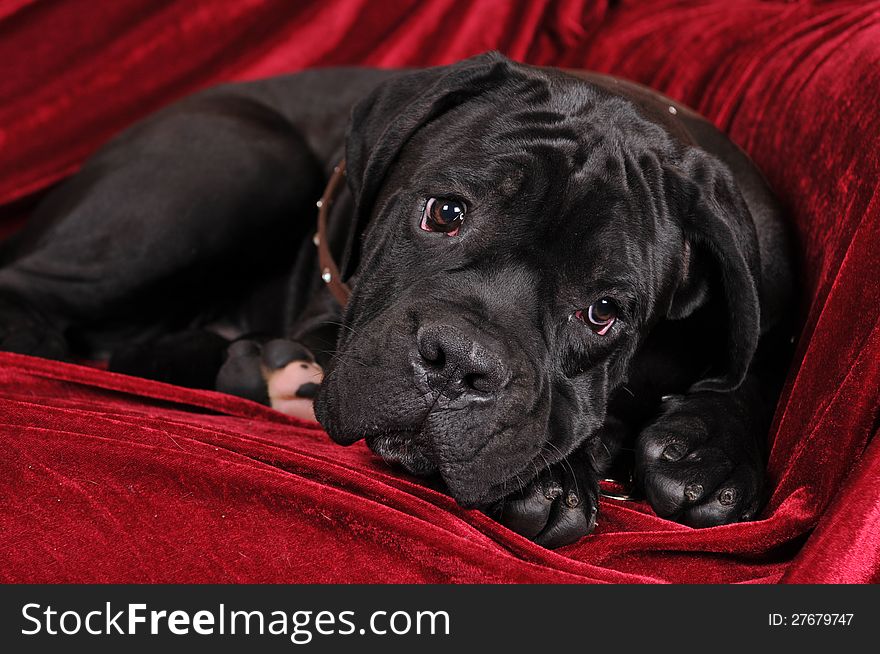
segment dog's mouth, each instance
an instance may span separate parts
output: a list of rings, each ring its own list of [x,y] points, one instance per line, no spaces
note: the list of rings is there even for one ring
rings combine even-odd
[[[381,457],[387,463],[393,466],[399,466],[411,474],[423,477],[435,475],[438,471],[437,466],[431,458],[427,447],[419,442],[421,436],[418,430],[400,430],[373,436],[367,436],[365,440],[370,449]]]
[[[410,474],[420,477],[434,477],[438,480],[442,477],[439,466],[433,457],[430,449],[420,441],[423,437],[418,430],[400,430],[365,437],[365,441],[372,451],[378,455],[390,466],[401,468]],[[531,478],[530,471],[538,469],[538,459],[547,460],[539,453],[536,459],[525,462],[522,468],[503,480],[488,485],[484,488],[477,484],[466,492],[461,489],[456,490],[444,484],[459,504],[466,508],[488,509],[495,505],[501,498],[523,486],[523,481]]]

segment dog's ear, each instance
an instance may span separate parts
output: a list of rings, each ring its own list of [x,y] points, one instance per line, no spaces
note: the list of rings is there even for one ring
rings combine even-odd
[[[670,191],[670,209],[678,215],[685,239],[684,271],[666,316],[671,319],[685,318],[707,302],[711,293],[708,282],[709,270],[713,271],[723,294],[726,307],[722,329],[726,332],[724,364],[723,369],[696,383],[692,390],[728,391],[737,388],[745,378],[757,347],[760,334],[760,257],[756,230],[750,213],[730,170],[718,160],[692,147],[683,156],[678,166],[666,168],[668,187]]]
[[[353,108],[346,136],[346,170],[349,186],[355,198],[355,212],[341,266],[342,279],[349,279],[356,269],[360,258],[360,240],[369,218],[375,198],[390,167],[401,150],[420,127],[444,113],[501,84],[512,70],[512,62],[497,52],[489,52],[449,66],[436,67],[402,75],[381,84]]]

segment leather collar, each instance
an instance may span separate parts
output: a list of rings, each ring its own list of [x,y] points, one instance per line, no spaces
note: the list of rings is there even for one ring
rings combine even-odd
[[[320,200],[317,201],[318,213],[317,231],[313,239],[318,251],[318,256],[322,279],[331,293],[341,306],[345,307],[351,294],[350,287],[342,281],[339,268],[330,249],[327,231],[327,224],[331,207],[346,174],[345,160],[342,160],[334,169],[329,181]]]

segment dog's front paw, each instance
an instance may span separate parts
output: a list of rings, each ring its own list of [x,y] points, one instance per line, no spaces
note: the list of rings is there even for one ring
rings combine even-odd
[[[640,435],[637,442],[636,472],[647,498],[657,515],[694,527],[707,527],[752,519],[761,506],[763,483],[763,462],[762,449],[745,416],[727,404],[721,395],[708,393],[694,396],[668,398],[663,414]]]
[[[299,343],[285,339],[275,339],[262,344],[254,340],[242,339],[231,344],[227,351],[227,357],[217,376],[216,390],[266,404],[285,414],[304,419],[315,420],[313,402],[323,377],[323,371],[315,362],[311,353]]]
[[[554,548],[572,543],[592,532],[595,527],[598,508],[598,483],[585,462],[572,460],[559,463],[547,468],[535,479],[522,489],[502,499],[491,513],[503,525],[547,548]]]

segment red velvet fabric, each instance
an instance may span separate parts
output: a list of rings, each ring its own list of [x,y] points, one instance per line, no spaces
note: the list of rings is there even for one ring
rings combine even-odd
[[[801,582],[863,582],[880,580],[880,450],[876,440],[880,378],[880,192],[880,2],[679,1],[675,0],[483,2],[445,0],[183,1],[6,0],[0,3],[0,198],[4,228],[11,231],[43,190],[70,173],[106,138],[146,113],[188,92],[217,82],[260,77],[318,65],[359,64],[386,66],[442,64],[492,48],[529,63],[598,69],[646,83],[702,111],[751,154],[789,210],[802,261],[803,330],[771,432],[770,503],[758,522],[696,531],[658,518],[644,505],[604,500],[597,534],[555,552],[544,550],[379,463],[362,444],[347,448],[332,445],[316,425],[300,423],[246,401],[20,356],[0,354],[0,581],[244,581]]]

